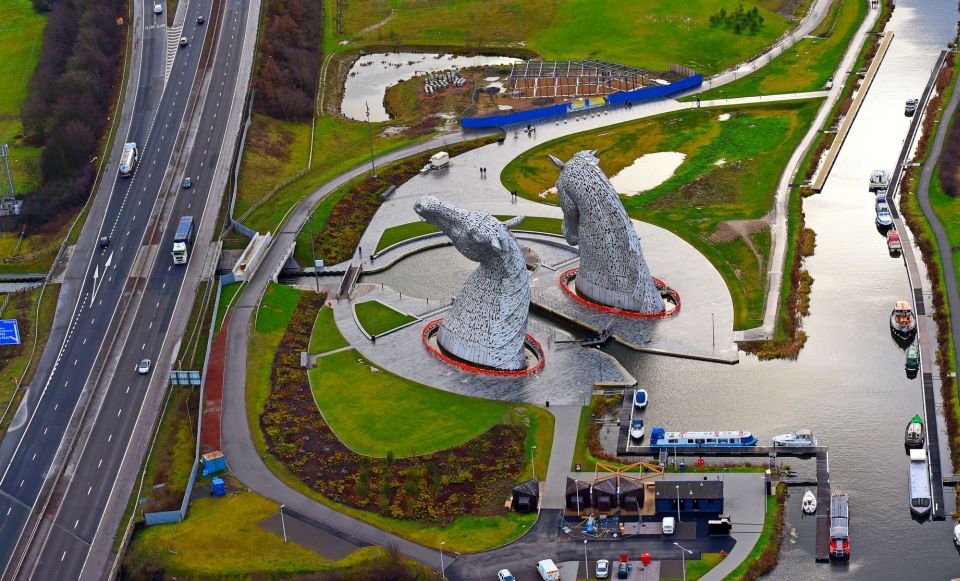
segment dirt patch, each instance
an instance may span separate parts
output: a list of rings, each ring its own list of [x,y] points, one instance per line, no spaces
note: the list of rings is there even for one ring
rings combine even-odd
[[[263,120],[258,117],[248,134],[247,145],[253,150],[276,159],[288,159],[290,148],[294,140],[293,133],[275,125],[271,127]]]
[[[764,218],[744,220],[733,220],[721,222],[718,224],[715,235],[718,240],[722,242],[729,242],[738,237],[742,239],[754,254],[761,268],[765,265],[766,259],[761,252],[759,252],[753,243],[752,236],[754,233],[765,230],[769,230],[773,223],[773,217],[772,213],[768,213]]]

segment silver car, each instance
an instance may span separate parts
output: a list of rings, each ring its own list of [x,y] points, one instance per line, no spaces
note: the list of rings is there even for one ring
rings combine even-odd
[[[137,373],[142,374],[148,374],[151,369],[151,364],[152,364],[150,359],[142,359],[136,367]]]

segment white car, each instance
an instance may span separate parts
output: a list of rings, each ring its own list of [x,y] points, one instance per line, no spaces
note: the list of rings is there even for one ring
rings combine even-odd
[[[163,6],[162,3],[156,3],[154,6],[154,14],[158,14],[156,15],[162,14],[163,10]]]
[[[595,577],[599,579],[604,579],[609,577],[609,561],[605,559],[599,559],[596,563]]]
[[[149,374],[151,367],[151,360],[147,359],[143,359],[136,367],[137,373],[142,374]]]
[[[498,572],[498,577],[499,581],[515,581],[515,579],[511,572],[507,569],[503,569]]]
[[[185,47],[188,45],[189,41],[187,37],[184,36],[180,38],[179,44],[181,47]]]
[[[665,517],[662,522],[662,533],[665,535],[671,535],[675,533],[676,519],[673,517]]]

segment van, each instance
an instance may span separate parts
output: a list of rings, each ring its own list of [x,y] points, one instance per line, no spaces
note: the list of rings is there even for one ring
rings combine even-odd
[[[560,577],[559,570],[555,564],[551,559],[544,559],[537,563],[537,570],[540,576],[543,581],[559,581]]]
[[[675,517],[665,517],[662,522],[662,533],[665,535],[670,535],[674,534],[675,530]]]

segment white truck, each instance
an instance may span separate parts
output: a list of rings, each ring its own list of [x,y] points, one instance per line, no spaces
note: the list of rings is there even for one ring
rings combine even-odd
[[[537,566],[537,570],[540,576],[543,581],[560,581],[560,575],[559,570],[555,563],[550,559],[545,559],[538,562]]]
[[[138,153],[137,144],[134,142],[124,143],[124,146],[120,161],[119,170],[119,175],[123,177],[128,177],[132,175],[138,161]]]
[[[173,243],[172,253],[174,264],[186,264],[189,257],[189,248],[192,243],[194,232],[194,221],[192,216],[181,216],[174,238]]]

